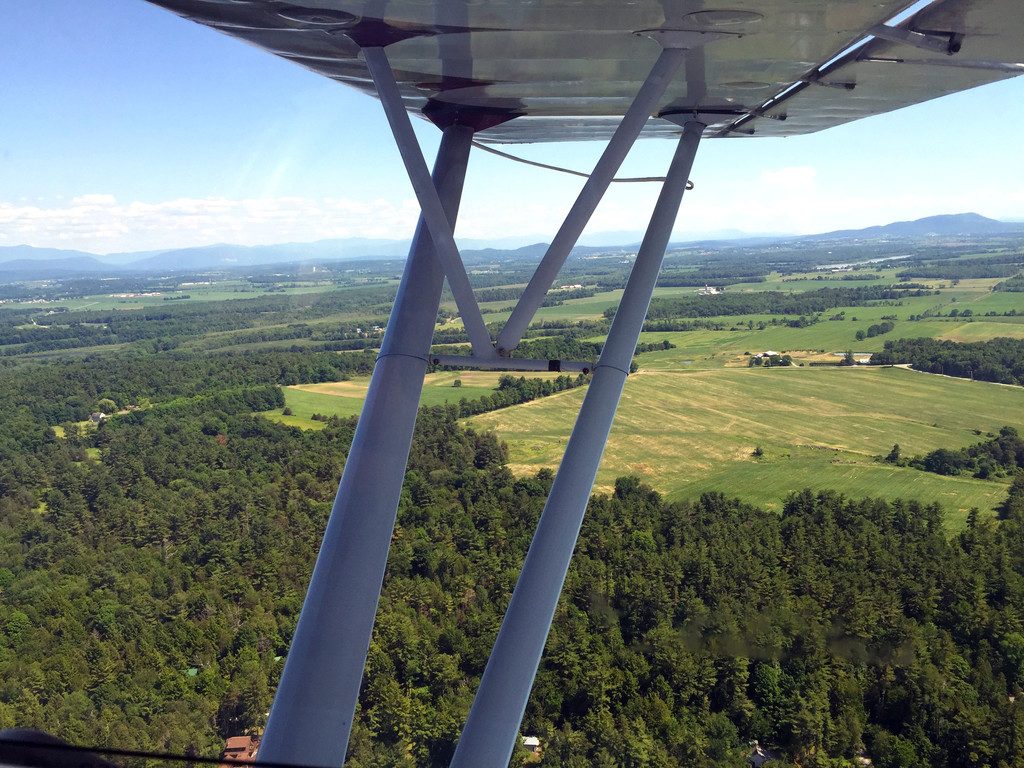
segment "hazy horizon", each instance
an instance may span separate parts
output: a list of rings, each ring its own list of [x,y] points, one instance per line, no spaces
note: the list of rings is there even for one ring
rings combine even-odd
[[[41,0],[30,4],[6,4],[0,14],[0,61],[6,66],[4,120],[0,122],[0,245],[26,243],[104,253],[169,249],[224,242],[246,245],[354,237],[411,237],[418,209],[378,102],[288,62],[138,0],[83,4],[74,0]],[[977,211],[996,219],[1024,218],[1024,154],[1006,150],[1024,139],[1024,78],[1011,79],[813,134],[784,139],[704,141],[691,174],[697,187],[685,197],[674,239],[728,230],[806,234],[961,211]],[[524,231],[549,241],[581,186],[581,180],[473,152],[458,228],[460,237],[493,239]],[[613,185],[587,233],[643,230],[658,192],[658,184]],[[582,170],[592,169],[602,143],[510,146],[513,154]],[[662,175],[673,150],[672,141],[638,141],[621,175]],[[424,121],[414,121],[429,162],[436,150],[439,133]],[[958,115],[998,116],[1001,134],[993,139],[990,120],[953,120]]]

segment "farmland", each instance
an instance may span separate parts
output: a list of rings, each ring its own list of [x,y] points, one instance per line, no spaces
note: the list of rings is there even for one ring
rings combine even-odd
[[[800,487],[835,488],[851,495],[909,496],[942,503],[952,523],[960,524],[971,507],[990,509],[1005,496],[1005,481],[939,476],[877,462],[897,441],[907,454],[965,445],[1005,424],[1022,426],[1024,399],[1019,391],[905,371],[834,368],[847,350],[863,360],[894,339],[925,338],[969,343],[1004,337],[1024,339],[1024,294],[992,291],[1002,278],[957,276],[957,260],[930,262],[933,243],[906,246],[914,256],[833,273],[814,264],[857,260],[847,255],[766,249],[735,250],[727,259],[683,251],[667,257],[663,283],[655,291],[652,319],[639,342],[660,348],[637,355],[638,372],[630,378],[597,486],[607,491],[618,474],[634,473],[675,500],[716,490],[777,509],[787,493]],[[322,430],[328,417],[358,417],[395,286],[395,263],[319,266],[315,277],[304,267],[81,282],[16,290],[0,314],[9,319],[0,354],[13,361],[85,359],[98,355],[277,355],[357,354],[364,361],[326,374],[310,371],[282,383],[283,406],[261,413],[268,420],[306,430]],[[569,261],[561,278],[567,293],[552,293],[535,318],[549,327],[533,331],[528,341],[544,337],[554,351],[565,336],[579,341],[586,356],[595,356],[619,300],[630,259],[621,252]],[[492,429],[508,447],[514,472],[526,473],[557,464],[585,389],[574,389],[465,420],[479,429]],[[527,259],[481,265],[472,271],[492,334],[506,318],[533,266]],[[494,393],[500,373],[432,371],[424,384],[421,406],[474,401]],[[454,302],[445,294],[435,336],[438,345],[466,344]],[[702,268],[709,274],[736,274],[718,286],[724,295],[699,296],[700,281],[686,278]],[[767,370],[748,365],[756,354],[771,350],[790,355],[793,367]],[[916,269],[935,272],[936,263],[952,277],[906,279]],[[900,285],[907,288],[872,300],[860,291]],[[833,296],[850,297],[850,306],[834,306]],[[988,253],[985,243],[967,259]],[[760,268],[766,260],[783,265]]]
[[[305,429],[322,429],[325,422],[311,418],[315,414],[345,418],[358,415],[369,384],[369,377],[357,377],[347,381],[297,385],[284,387],[285,407],[291,411],[287,416],[279,410],[262,412],[262,415],[276,422]],[[426,378],[420,402],[420,406],[434,406],[457,402],[461,399],[474,400],[491,394],[496,390],[501,373],[472,371],[457,373],[450,372],[429,374]],[[527,374],[529,378],[552,378],[558,374],[539,373]],[[461,386],[455,387],[456,380],[461,381]]]
[[[1024,391],[901,370],[831,367],[847,349],[862,357],[880,351],[888,339],[924,337],[975,343],[999,337],[1024,338],[1024,304],[1018,294],[993,294],[994,278],[958,281],[928,280],[928,294],[829,310],[805,325],[790,324],[786,318],[767,314],[714,316],[701,319],[710,327],[684,331],[645,331],[640,342],[669,347],[637,355],[640,370],[629,379],[597,482],[597,491],[609,491],[618,475],[635,474],[672,499],[692,499],[717,490],[777,510],[788,493],[802,488],[835,489],[851,496],[911,497],[941,504],[952,529],[961,528],[971,507],[991,511],[1006,495],[1007,482],[960,476],[941,476],[878,461],[897,442],[906,455],[966,446],[1007,423],[1024,430]],[[512,470],[522,475],[557,466],[586,389],[578,389],[466,419],[476,429],[493,430],[508,447]],[[291,415],[265,413],[272,420],[305,428],[321,427],[311,414],[357,416],[366,379],[284,388]],[[896,269],[879,270],[877,278],[847,282],[813,273],[769,276],[764,281],[728,285],[726,293],[780,292],[790,294],[832,288],[897,283]],[[464,373],[462,389],[451,387],[454,374],[429,374],[421,403],[425,406],[483,396],[494,389],[497,374]],[[617,288],[540,309],[537,320],[563,322],[600,321],[622,296]],[[795,362],[791,368],[765,370],[747,367],[752,355],[767,349],[789,353]],[[484,302],[488,323],[501,322],[513,301]],[[693,287],[658,287],[656,300],[695,296]],[[889,319],[895,327],[885,335],[866,336],[871,326]],[[446,320],[445,329],[460,328],[458,318]],[[600,345],[602,333],[583,339]]]
[[[787,493],[806,487],[832,488],[853,496],[912,497],[943,504],[952,527],[960,527],[971,507],[989,510],[1006,496],[1006,484],[963,477],[945,477],[877,462],[897,441],[906,453],[920,453],[939,447],[962,447],[979,439],[973,430],[992,431],[1007,423],[1024,430],[1024,390],[940,377],[899,369],[788,369],[764,370],[640,371],[629,378],[597,482],[598,490],[609,491],[617,476],[634,473],[672,499],[693,498],[715,489],[776,510]],[[584,392],[577,390],[472,418],[469,423],[480,429],[494,429],[509,446],[511,467],[522,474],[557,465]],[[758,445],[765,454],[759,459],[751,455]]]

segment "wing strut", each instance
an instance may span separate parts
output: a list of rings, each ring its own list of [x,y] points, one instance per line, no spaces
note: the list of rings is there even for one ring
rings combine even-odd
[[[695,156],[705,125],[694,120],[686,123],[661,192],[559,468],[451,764],[451,768],[507,768],[528,699],[605,446]]]
[[[646,80],[631,104],[553,240],[524,292],[497,338],[498,354],[508,355],[518,344],[558,273],[582,233],[632,146],[682,63],[686,52],[684,48],[666,47],[662,51]]]
[[[339,767],[344,761],[381,588],[425,373],[429,363],[496,369],[590,371],[590,362],[517,360],[498,354],[486,328],[453,235],[474,129],[458,124],[445,128],[433,175],[429,174],[384,49],[368,46],[362,50],[421,208],[420,219],[317,561],[261,745],[260,761]],[[453,763],[461,766],[506,768],[596,473],[704,126],[694,115],[682,115],[683,134],[589,388]],[[502,334],[514,348],[641,129],[684,59],[685,46],[665,47],[555,239]],[[445,276],[456,299],[472,348],[472,357],[429,355]]]
[[[379,597],[445,277],[423,216],[417,228],[312,577],[259,752],[260,761],[315,766],[341,766],[344,760]],[[433,183],[447,222],[455,224],[474,131],[461,125],[444,130],[434,169]]]
[[[443,263],[446,276],[460,313],[475,356],[486,359],[497,356],[473,292],[450,225],[429,173],[385,51],[378,47],[363,48],[363,53],[422,211],[422,219],[434,244],[434,251]]]

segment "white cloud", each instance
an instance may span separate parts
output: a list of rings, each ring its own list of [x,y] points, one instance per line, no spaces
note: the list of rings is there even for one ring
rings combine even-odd
[[[181,198],[159,202],[119,201],[114,195],[94,193],[45,204],[0,200],[0,243],[73,248],[101,253],[195,246],[224,241],[247,245],[355,237],[402,239],[412,235],[418,213],[417,203],[409,195],[386,198],[323,197]],[[852,179],[838,174],[822,174],[811,166],[794,165],[752,172],[748,179],[710,173],[696,176],[697,187],[684,200],[675,231],[676,238],[729,230],[802,234],[872,225],[942,213],[974,211],[997,218],[1020,219],[1024,210],[1024,189],[979,183],[907,185],[880,179]],[[556,232],[579,187],[566,184],[558,188],[542,188],[534,195],[520,187],[496,190],[468,190],[459,219],[458,234],[463,237],[483,238],[515,236],[548,239]],[[659,190],[658,184],[614,185],[588,226],[588,232],[624,231],[637,232],[645,228]]]
[[[155,203],[136,201],[121,203],[111,194],[88,194],[73,198],[70,203],[47,206],[0,202],[0,241],[10,244],[25,243],[41,247],[68,247],[104,253],[123,251],[195,246],[223,240],[245,245],[349,237],[402,238],[411,234],[416,218],[416,208],[403,202],[396,204],[383,200],[364,201],[338,198],[312,199],[297,197],[258,198],[233,200],[221,198],[183,198]]]

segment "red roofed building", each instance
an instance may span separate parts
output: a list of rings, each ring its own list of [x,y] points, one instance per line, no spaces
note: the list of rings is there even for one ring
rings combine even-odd
[[[228,738],[221,758],[230,760],[241,761],[250,761],[255,760],[260,742],[260,736],[255,736],[247,735],[245,736],[236,736]],[[229,768],[230,763],[222,764],[223,768]]]

